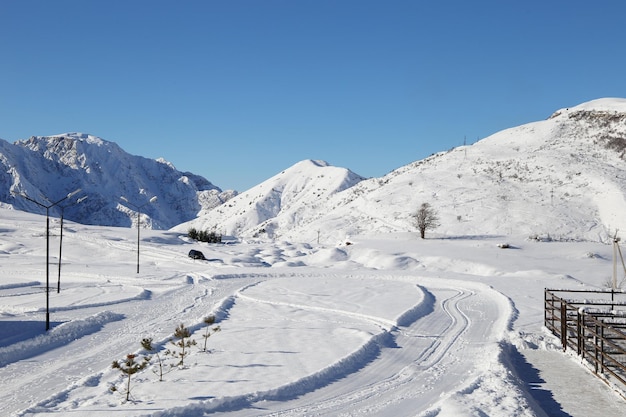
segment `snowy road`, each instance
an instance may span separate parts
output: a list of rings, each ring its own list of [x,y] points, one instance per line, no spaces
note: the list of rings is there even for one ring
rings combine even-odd
[[[0,377],[12,381],[11,390],[2,390],[0,413],[10,413],[23,409],[23,404],[38,404],[24,415],[37,415],[40,409],[70,410],[75,402],[88,402],[79,391],[103,385],[110,360],[146,335],[146,328],[164,340],[177,322],[192,321],[221,305],[225,312],[221,325],[232,330],[219,335],[219,346],[234,348],[238,342],[228,339],[248,330],[234,331],[239,327],[238,320],[249,321],[250,317],[265,314],[258,308],[287,308],[299,311],[303,321],[329,320],[333,325],[369,329],[374,337],[371,352],[355,354],[359,346],[348,343],[342,355],[353,356],[348,365],[339,363],[332,356],[324,358],[316,367],[302,371],[289,369],[289,362],[285,362],[285,378],[291,379],[287,387],[263,379],[267,370],[255,371],[262,355],[250,347],[246,351],[251,361],[238,363],[240,376],[245,368],[246,383],[232,383],[228,390],[214,387],[213,394],[223,390],[229,405],[208,403],[193,405],[203,411],[237,415],[340,415],[347,412],[351,415],[402,414],[404,409],[427,410],[445,393],[453,393],[469,385],[473,376],[484,371],[476,357],[494,349],[506,326],[506,320],[492,321],[493,317],[508,317],[510,313],[503,297],[486,287],[474,284],[470,288],[458,286],[458,282],[434,285],[425,278],[358,275],[351,278],[354,282],[341,291],[355,291],[354,284],[370,288],[374,297],[379,284],[392,289],[391,283],[413,287],[418,283],[421,296],[390,314],[379,314],[386,308],[382,305],[338,302],[320,294],[315,275],[295,278],[268,274],[243,274],[237,277],[214,280],[193,279],[188,275],[167,289],[145,290],[151,295],[120,303],[110,300],[111,307],[122,305],[123,314],[101,313],[103,305],[93,306],[93,296],[86,292],[71,302],[73,309],[55,311],[54,316],[63,321],[76,312],[96,319],[77,330],[79,337],[65,336],[59,346],[42,346],[37,361],[20,360],[0,369]],[[276,338],[274,351],[291,344],[294,351],[300,349],[297,342]],[[219,347],[221,365],[235,361],[233,353]],[[85,415],[106,415],[109,411],[84,406]],[[141,415],[147,410],[138,406],[134,413]],[[97,293],[108,292],[99,286],[93,288]],[[253,378],[255,387],[245,392]],[[244,390],[233,397],[238,385]],[[142,285],[148,289],[151,282],[147,279]],[[282,295],[276,288],[288,288]],[[400,324],[393,320],[394,315],[400,317]],[[370,315],[360,311],[367,306]],[[313,360],[305,356],[298,361]],[[73,295],[71,286],[65,292]],[[32,385],[41,387],[33,392]],[[81,303],[88,307],[79,309]]]
[[[501,322],[497,323],[485,318],[506,316],[509,312],[502,310],[502,304],[469,289],[428,286],[425,309],[432,311],[407,326],[394,329],[391,333],[394,342],[383,348],[375,360],[347,378],[343,378],[326,387],[287,402],[261,402],[253,404],[256,408],[236,415],[298,416],[359,415],[405,415],[406,410],[413,410],[416,415],[432,406],[439,398],[439,393],[453,392],[461,387],[468,386],[476,369],[475,357],[488,356],[485,347],[494,343],[503,330]],[[232,413],[221,413],[217,415],[228,415]]]

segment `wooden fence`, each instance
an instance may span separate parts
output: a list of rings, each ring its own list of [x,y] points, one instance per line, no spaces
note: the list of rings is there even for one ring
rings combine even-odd
[[[560,338],[564,351],[569,348],[573,350],[587,362],[596,375],[609,384],[618,387],[623,397],[626,387],[626,293],[621,291],[565,290],[546,289],[544,298],[545,311],[544,324],[554,335]]]

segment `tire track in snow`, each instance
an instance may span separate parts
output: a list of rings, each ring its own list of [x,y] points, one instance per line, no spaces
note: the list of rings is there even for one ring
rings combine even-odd
[[[154,336],[156,347],[167,343],[177,324],[206,316],[209,312],[209,306],[204,304],[204,299],[210,295],[205,285],[185,284],[181,278],[181,285],[153,299],[145,299],[128,315],[129,309],[124,309],[127,316],[124,320],[105,323],[105,329],[92,334],[77,334],[65,345],[57,349],[43,351],[38,361],[20,361],[9,363],[0,369],[0,378],[7,381],[12,381],[13,386],[9,392],[0,395],[0,415],[13,415],[19,410],[37,410],[41,408],[49,412],[66,400],[74,389],[90,384],[97,385],[110,369],[111,360],[139,350],[142,337]],[[219,289],[226,295],[231,294],[241,287],[241,282],[234,282]],[[84,315],[101,310],[92,306],[86,306]],[[192,332],[202,327],[202,322],[188,326]],[[157,329],[161,334],[146,335],[146,329]],[[224,301],[213,306],[219,309],[224,308]],[[42,387],[33,394],[32,386]]]
[[[145,300],[152,304],[148,309],[145,304],[136,310],[136,315],[129,319],[106,323],[106,329],[92,334],[77,334],[63,348],[41,351],[42,361],[17,361],[0,368],[0,378],[13,381],[14,385],[8,395],[0,395],[0,414],[10,413],[39,402],[44,398],[52,396],[47,402],[48,406],[61,401],[67,396],[68,388],[57,392],[57,388],[66,387],[73,382],[66,377],[72,374],[75,381],[88,377],[100,378],[105,369],[109,368],[112,359],[132,351],[138,350],[141,332],[145,329],[145,323],[162,322],[163,318],[171,316],[171,307],[161,301]],[[30,388],[34,385],[42,387],[35,395]],[[191,289],[181,286],[176,292],[186,293]],[[86,307],[85,312],[86,316],[92,308]],[[66,358],[73,358],[69,362]],[[46,339],[50,334],[45,334]]]
[[[463,357],[464,350],[468,343],[463,336],[472,330],[473,323],[460,305],[477,294],[473,290],[458,288],[428,286],[429,293],[435,303],[433,312],[419,319],[406,328],[401,328],[393,331],[398,348],[402,349],[403,354],[394,353],[393,360],[385,355],[385,349],[381,351],[380,357],[347,378],[342,379],[319,390],[305,395],[297,399],[280,403],[264,403],[258,405],[269,411],[265,416],[317,416],[350,414],[351,415],[370,415],[384,409],[396,407],[405,408],[402,404],[408,401],[412,403],[417,415],[420,409],[425,409],[440,398],[429,394],[433,392],[444,392],[454,390],[462,381],[452,386],[444,376],[450,372],[458,373],[461,379],[464,369],[472,364]],[[239,415],[253,415],[244,413]]]
[[[258,303],[279,306],[284,306],[303,310],[337,314],[346,316],[373,323],[380,327],[385,331],[389,331],[391,329],[396,327],[396,322],[391,320],[386,319],[375,316],[351,312],[345,310],[314,306],[303,304],[275,301],[253,297],[247,295],[243,293],[247,287],[236,292],[236,296],[240,299]]]
[[[423,335],[417,335],[407,332],[401,332],[406,337],[430,338],[435,342],[427,349],[423,351],[422,355],[416,359],[414,365],[422,369],[426,369],[431,367],[441,361],[442,357],[447,353],[454,343],[454,341],[464,333],[469,326],[469,318],[460,310],[458,305],[460,301],[470,297],[473,293],[462,290],[456,289],[457,293],[451,297],[446,299],[441,302],[441,309],[448,315],[450,322],[439,334]]]

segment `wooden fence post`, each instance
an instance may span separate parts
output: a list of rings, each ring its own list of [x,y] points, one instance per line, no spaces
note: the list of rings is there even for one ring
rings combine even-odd
[[[582,317],[580,310],[577,310],[577,352],[579,356],[582,354],[582,350],[583,336],[584,329],[581,322],[582,321],[581,317]]]
[[[598,337],[599,331],[597,323],[595,325],[594,323],[595,330],[593,339],[594,341],[594,351],[595,357],[594,366],[594,370],[597,375],[598,371],[598,365],[599,361],[598,352]]]
[[[601,338],[600,336],[601,341],[600,358],[600,373],[603,374],[604,372],[604,352],[605,354],[604,342],[605,338],[604,337],[604,327],[602,324],[600,328],[601,334]]]
[[[563,351],[566,351],[567,345],[567,306],[562,298],[560,303],[561,309],[561,342],[563,347]]]

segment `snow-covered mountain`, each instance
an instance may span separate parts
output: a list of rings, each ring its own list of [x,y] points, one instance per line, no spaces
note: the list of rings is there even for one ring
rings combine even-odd
[[[443,237],[524,234],[544,239],[607,241],[617,230],[626,230],[625,208],[626,99],[605,98],[558,110],[547,119],[501,131],[472,145],[455,148],[399,168],[380,178],[365,179],[345,168],[334,167],[322,161],[302,161],[239,195],[232,191],[223,192],[201,176],[180,172],[164,160],[153,160],[127,154],[115,144],[89,135],[71,134],[32,138],[12,144],[0,140],[0,206],[11,205],[17,209],[42,213],[42,207],[12,193],[24,193],[36,199],[45,196],[54,202],[78,187],[88,199],[77,205],[68,205],[65,215],[72,220],[88,224],[128,226],[137,220],[133,206],[121,204],[119,197],[125,195],[134,205],[143,205],[155,194],[159,201],[143,206],[142,226],[172,229],[183,232],[192,227],[240,237],[309,242],[337,242],[350,236],[415,230],[413,215],[421,203],[429,202],[439,214],[441,226],[430,233]]]
[[[415,230],[412,217],[421,203],[428,202],[438,211],[441,225],[433,234],[445,237],[522,234],[543,239],[607,241],[617,230],[626,231],[626,180],[626,99],[599,99],[575,107],[558,110],[547,119],[501,131],[472,145],[455,148],[399,168],[380,178],[364,180],[346,170],[304,161],[233,199],[225,205],[203,212],[199,218],[174,228],[178,230],[194,227],[247,237],[263,237],[310,242],[320,239],[326,242],[342,240],[351,235]]]
[[[365,179],[347,169],[331,166],[323,161],[305,160],[298,163],[254,187],[240,194],[221,206],[202,212],[198,218],[175,229],[183,231],[192,227],[201,230],[210,230],[227,235],[246,236],[259,236],[272,239],[282,235],[283,231],[300,226],[302,222],[322,207],[326,201],[334,195],[353,186]]]
[[[79,188],[83,190],[72,199],[65,202],[64,217],[85,224],[127,226],[136,223],[136,208],[142,206],[142,227],[165,229],[194,218],[201,210],[220,205],[237,193],[233,191],[223,191],[201,176],[176,170],[174,166],[163,159],[155,160],[128,154],[115,144],[94,136],[78,133],[69,133],[60,135],[39,137],[18,141],[12,144],[0,139],[0,207],[12,206],[17,209],[38,213],[45,213],[45,209],[18,195],[22,193],[47,206]],[[59,215],[59,206],[51,208],[51,214]],[[152,204],[145,204],[155,195],[158,200]],[[76,205],[76,199],[87,196],[87,199]],[[121,195],[126,197],[130,204],[120,200]]]

